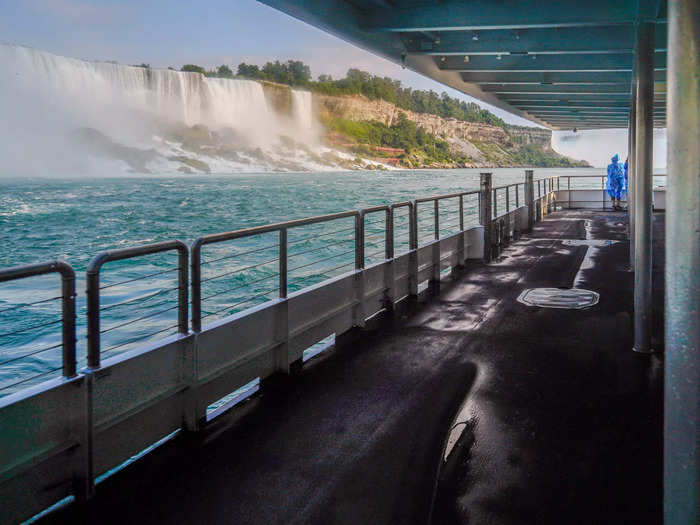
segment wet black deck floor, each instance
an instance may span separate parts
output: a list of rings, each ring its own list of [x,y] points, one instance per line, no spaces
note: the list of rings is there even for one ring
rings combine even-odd
[[[432,523],[513,524],[661,523],[661,413],[663,364],[660,355],[633,354],[631,324],[633,275],[628,269],[625,214],[571,211],[554,213],[490,264],[470,269],[442,286],[440,296],[417,308],[413,313],[307,364],[301,374],[269,381],[255,398],[213,422],[199,441],[173,440],[99,485],[87,519],[104,523],[293,523],[344,524],[427,523],[432,513]],[[574,286],[599,292],[600,304],[584,310],[547,309],[522,305],[516,299],[525,288]],[[655,335],[657,346],[662,343],[663,269],[663,215],[656,215],[654,261]],[[51,521],[75,522],[77,511],[70,507],[50,517]],[[443,463],[443,448],[456,417],[457,425],[449,444],[450,456]]]

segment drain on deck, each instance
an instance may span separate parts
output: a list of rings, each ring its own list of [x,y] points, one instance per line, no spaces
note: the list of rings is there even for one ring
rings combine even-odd
[[[599,298],[599,294],[593,291],[574,288],[570,289],[550,288],[534,288],[524,290],[520,295],[517,300],[522,303],[531,306],[536,306],[550,308],[575,309],[580,309],[592,306],[598,303]]]

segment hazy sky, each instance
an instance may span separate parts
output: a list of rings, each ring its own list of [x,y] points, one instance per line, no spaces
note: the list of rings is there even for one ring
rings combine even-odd
[[[92,60],[115,60],[122,63],[149,63],[154,67],[180,66],[185,63],[195,63],[209,67],[224,63],[234,65],[244,61],[260,64],[269,60],[299,59],[310,65],[314,76],[324,73],[340,78],[351,66],[395,78],[414,88],[431,89],[467,100],[471,98],[349,44],[253,0],[207,0],[200,2],[184,2],[168,0],[0,0],[0,38],[3,42],[26,45],[58,54]],[[581,133],[573,140],[561,140],[561,133],[555,133],[555,146],[562,152],[577,158],[583,158],[601,167],[614,152],[625,158],[627,146],[626,130]],[[657,135],[654,164],[658,167],[665,166],[665,133]],[[480,103],[511,123],[529,125],[528,121]]]

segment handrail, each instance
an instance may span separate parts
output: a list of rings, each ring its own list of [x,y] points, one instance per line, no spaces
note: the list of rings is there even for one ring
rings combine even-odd
[[[178,251],[178,331],[183,334],[188,333],[188,248],[184,242],[177,240],[173,240],[127,248],[107,251],[97,254],[90,262],[86,272],[87,315],[87,338],[88,344],[87,359],[88,369],[100,368],[100,288],[99,281],[101,268],[106,263],[175,250]]]
[[[279,297],[283,299],[287,297],[288,250],[287,231],[292,228],[321,223],[344,218],[355,217],[355,265],[356,269],[364,267],[364,256],[358,240],[362,235],[363,228],[361,211],[352,210],[330,214],[298,219],[204,236],[197,238],[191,245],[192,324],[192,329],[196,332],[201,331],[202,312],[201,277],[201,251],[203,246],[215,243],[228,241],[266,233],[279,232]]]
[[[60,273],[62,282],[62,313],[61,317],[62,331],[62,372],[64,377],[69,378],[75,377],[77,364],[76,353],[76,319],[75,300],[76,296],[75,279],[75,272],[71,265],[60,259],[49,262],[11,267],[0,271],[0,282],[4,282],[54,273]]]

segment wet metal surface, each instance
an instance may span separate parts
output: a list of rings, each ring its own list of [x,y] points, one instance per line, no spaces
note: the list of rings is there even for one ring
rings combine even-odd
[[[617,242],[626,226],[615,213],[569,212],[554,214],[538,226],[533,238],[523,238],[504,252],[500,260],[463,278],[481,283],[483,274],[489,274],[492,285],[484,292],[500,298],[496,312],[484,319],[465,349],[479,369],[475,386],[451,428],[439,481],[433,523],[524,524],[661,523],[661,412],[663,364],[660,355],[640,356],[631,352],[632,277],[627,267],[627,242]],[[525,289],[540,287],[570,287],[576,284],[601,294],[599,303],[586,309],[572,310],[529,307],[515,300]],[[655,216],[655,313],[662,316],[663,215]],[[478,297],[465,297],[464,309],[482,304]],[[507,282],[499,283],[499,270],[509,275]],[[662,335],[661,324],[654,327],[658,338]]]
[[[462,524],[660,523],[661,498],[661,381],[663,366],[659,357],[631,353],[632,277],[625,263],[628,259],[627,242],[603,243],[590,253],[588,243],[568,242],[623,239],[622,214],[566,211],[550,215],[531,235],[514,242],[493,264],[475,267],[442,287],[441,295],[410,314],[306,364],[302,373],[265,382],[256,397],[211,423],[203,435],[170,442],[100,485],[87,518],[102,523],[378,524],[407,523]],[[533,308],[516,301],[524,290],[534,288],[571,288],[576,284],[600,294],[599,304],[582,310]],[[663,250],[655,246],[655,305],[662,307]],[[73,506],[46,520],[73,524],[81,513]],[[657,217],[655,239],[663,239],[663,216]]]
[[[599,299],[599,293],[588,290],[573,288],[569,289],[551,288],[533,288],[524,290],[518,297],[517,300],[526,305],[539,307],[569,309],[578,309],[590,307],[598,303]]]

